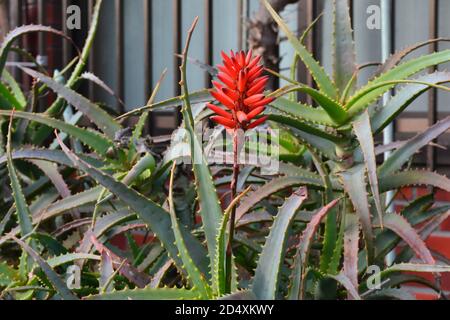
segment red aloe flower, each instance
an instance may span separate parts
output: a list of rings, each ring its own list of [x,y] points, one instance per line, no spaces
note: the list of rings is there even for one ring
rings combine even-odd
[[[264,111],[266,105],[272,102],[274,98],[264,96],[263,91],[269,79],[269,76],[262,76],[263,70],[263,66],[259,64],[261,56],[252,57],[252,50],[246,54],[243,50],[235,54],[232,50],[229,56],[222,51],[223,65],[218,65],[219,73],[217,77],[221,82],[213,81],[214,89],[211,94],[216,100],[229,110],[223,109],[213,104],[209,103],[207,105],[216,115],[211,117],[212,120],[228,129],[234,130],[239,129],[245,130],[253,128],[263,123],[267,119],[267,115],[254,120],[259,115]]]

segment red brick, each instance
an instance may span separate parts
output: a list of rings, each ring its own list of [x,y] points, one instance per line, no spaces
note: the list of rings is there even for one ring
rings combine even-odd
[[[439,232],[433,233],[426,241],[426,243],[429,248],[434,250],[440,253],[446,257],[450,259],[450,232],[447,232],[441,231]]]
[[[435,200],[437,201],[446,202],[450,202],[450,193],[440,189],[436,189],[434,193]]]
[[[441,276],[441,289],[444,291],[450,291],[450,273],[442,273]],[[434,284],[435,282],[435,278],[432,273],[428,273],[410,272],[405,272],[405,274],[409,274],[418,276],[425,279]],[[427,286],[417,283],[408,283],[407,285],[424,288],[428,288]]]
[[[450,231],[450,218],[446,219],[442,224],[441,223],[440,230],[445,231]]]
[[[400,189],[400,190],[397,194],[395,199],[398,200],[411,200],[413,199],[413,195],[412,188],[408,187],[407,187]]]
[[[417,198],[423,196],[428,195],[430,193],[428,189],[428,188],[423,187],[420,187],[416,188],[416,196]]]
[[[119,234],[110,239],[110,243],[114,246],[118,248],[123,251],[127,249],[127,241],[124,235],[123,234]]]

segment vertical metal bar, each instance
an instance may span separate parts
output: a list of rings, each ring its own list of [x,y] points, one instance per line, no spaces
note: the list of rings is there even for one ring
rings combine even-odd
[[[9,1],[10,25],[10,30],[14,29],[14,28],[19,26],[22,25],[22,0],[11,0]],[[12,69],[12,74],[16,80],[17,79],[20,82],[22,78],[22,74],[17,67]],[[15,61],[19,61],[19,55],[16,53],[12,53],[12,60]],[[22,47],[21,43],[23,39],[19,39],[19,46]]]
[[[116,93],[120,99],[123,99],[124,91],[124,74],[123,70],[124,58],[123,49],[124,51],[123,24],[123,0],[115,0],[115,35],[116,37],[115,41],[116,49],[115,48],[116,56]],[[120,103],[117,103],[117,109],[121,114],[125,111],[123,107]]]
[[[95,72],[94,68],[95,64],[95,45],[91,47],[91,48],[88,59],[88,70],[91,72]],[[88,23],[90,28],[92,21],[92,20],[94,4],[94,0],[89,0],[88,3],[88,18],[89,22]],[[90,100],[94,100],[95,90],[93,82],[89,82],[88,87],[88,96]]]
[[[69,35],[69,30],[68,30],[66,21],[67,17],[67,9],[69,5],[69,0],[62,0],[62,12],[61,10],[62,18],[61,17],[62,29],[64,33],[64,34]],[[70,49],[69,42],[64,39],[62,39],[62,48],[63,54],[62,65],[65,66],[70,62]]]
[[[438,37],[438,25],[439,21],[438,16],[439,0],[429,0],[429,38],[434,39]],[[437,89],[431,89],[429,93],[428,100],[428,122],[429,126],[435,124],[437,120]],[[436,164],[436,148],[430,145],[427,149],[427,167],[431,170],[435,170]],[[430,45],[430,53],[437,51],[438,47],[437,41]],[[433,66],[430,71],[433,72],[437,70],[437,66]]]
[[[181,15],[182,17],[181,8],[181,0],[173,0],[173,48],[175,54],[181,54],[182,31],[181,28]],[[179,67],[180,63],[178,56],[174,55],[173,61],[174,83],[174,89],[175,95],[181,95],[181,90],[179,82],[180,82],[181,78]],[[177,125],[180,124],[181,120],[179,109],[175,110],[175,116]]]
[[[238,43],[238,49],[239,51],[242,50],[243,46],[243,1],[241,0],[237,0],[237,23]]]
[[[145,93],[146,100],[150,96],[152,89],[152,54],[151,50],[152,46],[151,47],[152,41],[152,0],[144,0],[143,4],[144,16],[144,73],[145,77],[144,81]]]
[[[204,32],[204,44],[205,42],[204,51],[204,57],[206,65],[213,65],[213,37],[212,39],[213,31],[213,25],[212,21],[213,17],[213,0],[204,0],[204,13],[205,17]],[[212,78],[208,72],[205,72],[205,86],[206,88],[210,87]]]
[[[173,0],[173,26],[174,30],[173,31],[173,49],[175,54],[181,54],[181,0]],[[173,61],[174,73],[174,90],[176,95],[179,95],[181,91],[179,83],[180,79],[180,71],[178,67],[180,65],[178,56],[174,55]]]
[[[38,24],[43,25],[45,25],[44,12],[44,0],[38,0],[37,5],[37,19]],[[38,36],[38,54],[42,56],[46,55],[45,54],[45,33],[39,31]]]
[[[392,8],[393,4],[391,0],[381,0],[381,6],[382,24],[381,35],[382,57],[382,62],[386,61],[389,57],[392,51],[392,37],[393,33]],[[383,143],[388,144],[392,142],[394,138],[394,126],[392,122],[383,132]],[[392,201],[395,195],[393,191],[389,191],[386,196],[386,204],[387,206],[386,211],[390,212],[394,212],[394,205]],[[386,256],[386,264],[391,265],[395,258],[395,252],[393,251]],[[390,91],[383,96],[383,106],[389,101],[391,95]],[[383,155],[385,160],[389,158],[391,152],[387,152]]]
[[[313,0],[302,0],[298,2],[297,22],[298,36],[300,36],[308,27],[312,22],[314,18],[314,7]],[[313,86],[313,80],[310,74],[307,69],[303,63],[298,63],[297,68],[297,79],[301,82],[306,84],[311,87]],[[305,40],[305,45],[308,50],[311,54],[314,50],[314,33],[311,31],[308,35]],[[308,95],[300,93],[298,94],[299,99],[309,104],[313,103]]]
[[[37,63],[47,69],[48,67],[48,59],[46,47],[46,42],[45,44],[47,38],[45,32],[39,32],[37,36],[38,38],[38,52],[36,58]],[[40,25],[45,25],[46,23],[44,16],[45,9],[44,6],[44,0],[37,0],[37,23]],[[38,102],[37,107],[39,111],[43,111],[45,107],[45,102],[42,98]]]

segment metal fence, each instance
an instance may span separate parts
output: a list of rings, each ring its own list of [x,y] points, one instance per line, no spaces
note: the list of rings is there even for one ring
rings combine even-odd
[[[246,22],[259,7],[259,0],[105,0],[99,32],[94,50],[89,59],[88,69],[104,79],[126,103],[128,109],[143,105],[163,68],[168,67],[169,73],[160,97],[168,97],[179,93],[179,58],[173,53],[180,53],[186,30],[194,15],[200,15],[201,22],[193,41],[194,57],[208,64],[217,63],[221,49],[245,49],[247,34]],[[50,24],[49,19],[54,26],[61,28],[81,45],[91,16],[94,0],[10,0],[10,27],[28,23]],[[426,30],[425,38],[450,37],[450,27],[442,18],[443,11],[450,8],[450,0],[392,0],[392,48],[399,49],[399,44],[416,35],[408,35],[401,31],[405,28],[404,15],[421,10],[423,19],[406,22],[406,27],[412,30]],[[325,11],[325,17],[307,38],[306,45],[329,70],[330,62],[327,56],[330,44],[329,15],[331,0],[299,0],[298,4],[289,5],[283,13],[293,30],[300,34],[320,12]],[[417,122],[422,126],[434,124],[440,116],[448,114],[450,97],[432,90],[419,104],[415,111],[405,113],[397,122],[396,139],[410,137]],[[358,60],[365,61],[372,58],[379,61],[380,31],[376,34],[365,29],[366,8],[371,5],[379,5],[380,0],[352,0],[351,4],[354,27],[358,45]],[[449,152],[430,147],[424,154],[418,156],[418,163],[433,169],[437,166],[443,171],[450,166]],[[78,4],[86,15],[82,31],[68,31],[64,22],[68,6]],[[178,120],[170,113],[156,113],[152,118],[151,134],[168,133]],[[190,65],[190,79],[194,88],[209,86],[211,75]],[[68,42],[61,42],[60,61],[54,60],[50,68],[59,68],[70,60],[74,53]],[[289,45],[281,38],[280,54],[283,58],[279,65],[282,73],[289,63],[293,53]],[[103,100],[113,104],[117,102],[99,92],[91,83],[84,93],[92,99]],[[37,54],[43,57],[49,56],[46,38],[52,36],[40,34],[37,40]],[[300,64],[297,74],[302,81],[312,86],[312,79]],[[434,43],[426,50],[433,51],[444,48]],[[35,6],[36,14],[30,16],[26,11]],[[450,145],[445,134],[440,143]],[[117,103],[117,111],[122,112],[124,107]]]

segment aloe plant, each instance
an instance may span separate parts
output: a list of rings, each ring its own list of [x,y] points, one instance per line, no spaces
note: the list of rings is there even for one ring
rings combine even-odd
[[[450,271],[450,266],[437,261],[423,241],[450,213],[450,206],[435,205],[432,194],[415,199],[399,213],[390,212],[385,202],[385,193],[413,185],[428,185],[450,191],[450,180],[436,173],[411,169],[411,159],[416,152],[450,128],[450,118],[446,118],[408,141],[385,146],[375,146],[374,138],[421,94],[432,88],[449,91],[444,84],[450,81],[448,72],[421,73],[433,66],[450,61],[450,50],[443,51],[404,61],[406,54],[435,40],[412,46],[394,55],[380,67],[371,81],[359,87],[357,79],[361,67],[356,64],[353,34],[346,0],[334,0],[333,77],[329,76],[302,43],[291,31],[266,0],[262,1],[295,50],[293,70],[300,59],[314,78],[317,88],[311,88],[292,78],[283,77],[291,84],[271,93],[261,123],[267,115],[269,127],[278,130],[281,149],[279,175],[265,176],[258,166],[241,167],[233,173],[229,166],[209,165],[202,151],[207,148],[195,133],[198,125],[213,114],[205,106],[211,99],[208,89],[189,93],[186,74],[190,41],[197,18],[188,33],[181,64],[181,96],[155,103],[162,76],[145,106],[114,118],[106,109],[76,92],[81,81],[93,81],[111,93],[103,81],[93,74],[83,72],[96,30],[102,1],[98,0],[86,42],[78,57],[61,72],[52,77],[39,68],[21,70],[36,80],[29,93],[23,91],[4,66],[13,41],[28,32],[60,32],[44,26],[25,26],[12,31],[0,48],[0,125],[0,181],[7,186],[0,190],[0,298],[24,299],[345,299],[402,298],[396,287],[407,282],[419,282],[439,292],[438,284],[420,277],[406,275],[405,271],[430,272],[438,279],[441,273]],[[174,142],[163,156],[142,133],[150,111],[182,105],[183,127],[189,136],[186,145],[188,157],[197,157],[192,165],[179,163],[186,150]],[[33,104],[50,90],[58,94],[58,99],[43,113],[33,113]],[[80,288],[67,288],[65,276],[72,265],[80,270]],[[379,267],[380,288],[369,287],[370,268]],[[299,91],[311,96],[316,104],[310,106],[297,101],[292,93]],[[228,202],[218,192],[231,183],[235,186],[235,198]],[[395,86],[398,92],[383,106],[377,106],[377,100]],[[132,114],[141,114],[137,125],[125,129],[122,120]],[[405,243],[392,265],[385,264],[386,254]],[[112,244],[121,233],[125,235],[128,247],[122,251]],[[385,150],[392,150],[392,156],[379,166],[375,157]],[[147,242],[138,245],[134,229],[145,230]],[[87,128],[77,124],[82,114],[95,126]],[[246,148],[261,148],[266,146],[246,144]],[[421,263],[410,262],[415,255]]]

